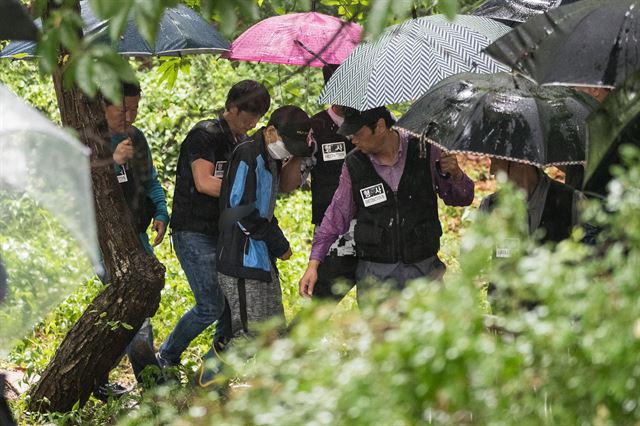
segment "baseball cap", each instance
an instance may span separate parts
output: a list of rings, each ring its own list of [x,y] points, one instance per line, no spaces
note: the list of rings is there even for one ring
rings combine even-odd
[[[390,112],[383,106],[367,110],[361,111],[347,107],[344,108],[344,121],[337,133],[343,136],[350,136],[357,132],[365,125],[371,125],[377,122],[381,118],[390,117]]]
[[[288,105],[279,108],[272,113],[267,126],[272,125],[276,128],[290,154],[294,156],[305,157],[312,155],[312,149],[309,145],[308,138],[311,127],[311,121],[307,113],[298,107],[292,105]]]

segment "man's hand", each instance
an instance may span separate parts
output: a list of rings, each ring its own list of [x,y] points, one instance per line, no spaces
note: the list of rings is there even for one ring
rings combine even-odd
[[[303,276],[299,282],[299,292],[300,296],[308,298],[312,297],[314,288],[316,284],[318,277],[317,270],[320,263],[318,260],[310,260],[307,268]]]
[[[284,261],[289,260],[292,255],[292,252],[290,246],[285,253],[279,257],[279,259]]]
[[[131,139],[127,138],[129,139],[124,140],[118,144],[112,156],[115,163],[119,165],[123,165],[134,156],[135,151]]]
[[[166,227],[167,227],[166,223],[163,222],[159,220],[154,219],[152,229],[157,233],[156,237],[153,242],[152,246],[154,247],[158,245],[163,241],[166,231]]]
[[[454,180],[458,181],[463,178],[464,173],[460,168],[458,164],[456,155],[442,152],[440,160],[440,168],[443,174],[447,173],[451,175]]]

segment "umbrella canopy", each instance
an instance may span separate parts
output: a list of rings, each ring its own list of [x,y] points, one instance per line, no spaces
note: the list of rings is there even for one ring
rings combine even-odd
[[[452,22],[442,15],[433,15],[415,19],[390,27],[375,41],[360,44],[335,72],[321,94],[318,102],[346,106],[360,110],[417,99],[433,85],[444,78],[461,72],[491,73],[507,69],[480,51],[494,40],[509,31],[509,27],[487,18],[459,15]]]
[[[487,53],[516,70],[531,76],[539,83],[577,86],[616,87],[624,82],[632,73],[640,68],[640,51],[637,46],[640,35],[640,0],[582,0],[569,5],[563,6],[532,18],[486,48]]]
[[[0,40],[36,40],[38,32],[37,28],[32,21],[31,18],[19,0],[0,0]]]
[[[448,152],[484,155],[543,167],[551,165],[583,164],[585,158],[586,124],[587,116],[596,106],[595,100],[589,96],[567,88],[538,86],[527,78],[507,73],[500,73],[489,75],[463,73],[449,78],[439,83],[417,101],[396,124],[397,128],[403,129],[418,137],[424,138]]]
[[[88,149],[69,134],[56,126],[0,85],[0,251],[8,273],[8,286],[5,303],[0,302],[0,353],[9,347],[11,341],[21,336],[45,313],[67,296],[73,287],[85,281],[77,277],[82,273],[85,279],[94,273],[89,266],[80,272],[71,240],[66,234],[54,233],[54,221],[49,219],[39,220],[43,215],[40,208],[48,210],[78,243],[95,265],[99,265],[99,257]],[[55,250],[59,257],[59,262],[45,262],[41,250]],[[51,268],[64,268],[64,273],[55,279],[49,273]],[[33,229],[40,222],[45,222],[44,229]],[[29,235],[38,235],[37,241],[31,241]]]
[[[293,65],[321,67],[328,64],[341,64],[359,42],[362,30],[361,26],[354,23],[345,21],[339,18],[315,12],[295,13],[272,17],[259,22],[245,31],[232,43],[230,52],[224,56],[233,60],[238,60]]]
[[[124,32],[119,41],[117,50],[120,54],[128,56],[176,56],[197,53],[220,53],[229,50],[229,43],[216,31],[214,27],[203,19],[198,13],[183,5],[166,9],[160,21],[156,39],[155,46],[150,46],[138,31],[133,14],[129,16]],[[98,19],[93,13],[87,0],[80,1],[82,19],[84,23],[83,31],[85,36],[94,36],[97,42],[109,43],[108,28],[108,21]],[[8,58],[17,55],[21,58],[33,58],[36,54],[36,44],[32,42],[12,42],[0,54],[0,58]],[[41,20],[36,20],[36,25],[41,28]]]
[[[601,105],[589,118],[589,136],[587,146],[587,162],[585,170],[585,190],[604,195],[607,183],[612,179],[609,169],[612,164],[620,164],[620,159],[618,155],[618,148],[620,144],[626,143],[640,145],[640,72],[633,75],[618,89],[610,94]]]
[[[526,21],[532,17],[557,7],[572,3],[579,0],[488,0],[472,13],[476,16],[481,16],[497,20],[511,26],[513,26]]]

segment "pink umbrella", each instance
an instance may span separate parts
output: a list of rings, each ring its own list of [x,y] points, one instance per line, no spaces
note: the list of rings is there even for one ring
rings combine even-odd
[[[229,59],[292,65],[306,65],[316,67],[321,67],[328,64],[341,64],[359,42],[362,27],[357,24],[345,21],[339,18],[315,12],[289,14],[272,17],[259,22],[248,29],[237,38],[231,45],[231,51],[222,56]]]

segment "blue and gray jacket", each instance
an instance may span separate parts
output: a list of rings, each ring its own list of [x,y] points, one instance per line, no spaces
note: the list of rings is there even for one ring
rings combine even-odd
[[[289,243],[279,226],[274,214],[281,164],[268,155],[263,137],[263,129],[259,129],[251,139],[238,145],[232,153],[223,181],[220,198],[221,214],[219,227],[218,256],[217,268],[219,272],[233,277],[257,280],[265,282],[271,282],[271,268],[275,268],[275,258],[282,256],[289,248]]]

